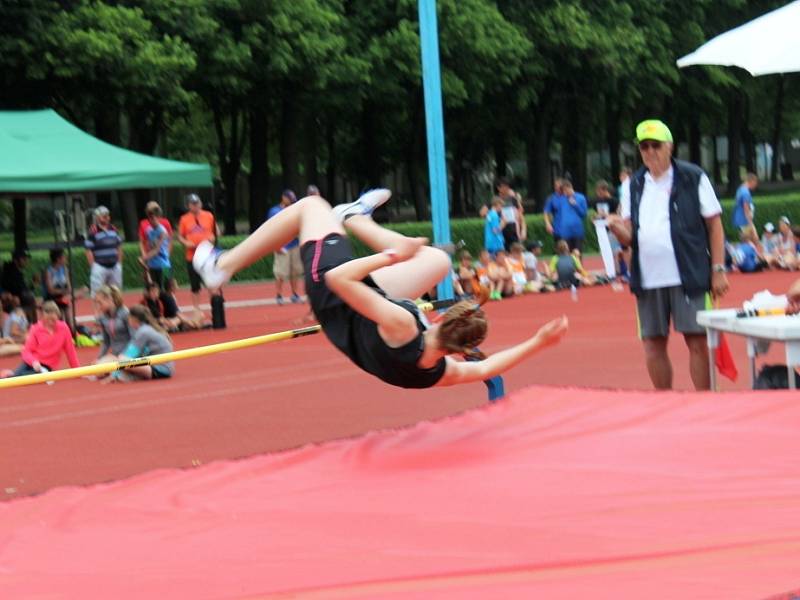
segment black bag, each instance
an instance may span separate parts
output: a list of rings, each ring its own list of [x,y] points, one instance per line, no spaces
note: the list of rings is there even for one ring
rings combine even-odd
[[[221,293],[211,296],[211,302],[212,324],[213,329],[222,329],[226,328],[225,312],[224,305],[224,299]]]
[[[788,369],[786,365],[764,365],[760,371],[754,383],[754,389],[789,389],[788,378]],[[800,381],[800,374],[796,374],[796,381]]]

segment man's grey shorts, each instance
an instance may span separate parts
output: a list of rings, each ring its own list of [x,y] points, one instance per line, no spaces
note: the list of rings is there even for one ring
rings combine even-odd
[[[684,334],[705,334],[705,328],[697,324],[696,313],[708,307],[708,293],[703,293],[693,296],[687,296],[681,286],[644,290],[637,298],[637,313],[640,339],[669,336],[671,319],[674,323],[675,330]]]

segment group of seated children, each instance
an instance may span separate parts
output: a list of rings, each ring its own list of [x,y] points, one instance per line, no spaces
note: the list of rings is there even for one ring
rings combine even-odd
[[[169,279],[166,283],[167,290],[162,290],[156,282],[146,282],[142,301],[142,305],[146,306],[162,328],[171,333],[176,332],[209,328],[210,324],[204,321],[202,314],[194,314],[191,318],[180,311],[175,295],[175,279]]]
[[[120,290],[114,286],[102,286],[95,294],[96,319],[102,335],[102,341],[96,363],[114,362],[169,352],[173,350],[172,342],[166,330],[145,305],[136,305],[128,309],[124,304]],[[12,377],[50,372],[59,369],[64,355],[70,367],[80,367],[72,332],[62,318],[62,311],[54,300],[47,300],[41,305],[41,318],[28,329],[25,313],[14,306],[3,322],[3,342],[0,349],[13,344],[20,346],[22,362],[14,369],[0,370],[0,378]],[[168,378],[174,374],[174,362],[158,365],[145,365],[113,371],[104,381],[111,382]]]
[[[755,228],[751,226],[741,228],[739,235],[740,242],[736,244],[726,243],[726,266],[731,270],[737,270],[744,273],[756,272],[767,269],[797,270],[800,266],[798,258],[798,252],[800,244],[788,217],[781,216],[777,233],[773,224],[768,222],[764,225],[762,237],[759,239]]]
[[[485,249],[481,250],[477,262],[473,262],[473,258],[467,250],[460,252],[457,274],[457,293],[477,295],[484,289],[488,295],[489,299],[496,300],[525,293],[535,293],[566,288],[576,285],[593,285],[597,279],[585,270],[578,255],[570,252],[567,243],[562,240],[556,244],[557,255],[548,263],[541,260],[542,244],[537,241],[531,242],[525,247],[519,243],[512,243],[509,254],[504,250],[497,250],[494,255]]]

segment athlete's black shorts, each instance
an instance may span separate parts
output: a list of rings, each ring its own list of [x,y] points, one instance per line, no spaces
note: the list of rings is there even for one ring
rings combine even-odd
[[[319,240],[305,242],[300,249],[304,268],[306,294],[312,309],[323,330],[334,345],[341,349],[349,345],[349,338],[352,330],[351,321],[358,314],[325,284],[325,273],[330,270],[354,258],[352,247],[348,238],[342,234],[332,233]],[[362,282],[382,293],[371,277],[367,276]]]

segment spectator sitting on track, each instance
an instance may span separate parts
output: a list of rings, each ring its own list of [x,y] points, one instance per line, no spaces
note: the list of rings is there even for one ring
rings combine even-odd
[[[9,309],[8,313],[3,311],[2,333],[0,337],[0,357],[19,355],[26,340],[29,327],[29,323],[24,311],[18,304],[18,298],[9,295],[3,299],[4,310],[7,303]]]
[[[762,254],[771,269],[778,266],[780,253],[779,248],[779,241],[774,229],[774,226],[770,221],[764,225],[764,232],[761,239]]]
[[[753,240],[755,236],[755,229],[751,228],[743,228],[740,232],[740,243],[735,246],[731,253],[733,261],[733,265],[742,273],[747,273],[758,272],[767,267],[767,261],[761,253]]]
[[[551,287],[548,283],[551,278],[551,274],[547,262],[538,260],[542,253],[542,241],[535,240],[526,244],[526,249],[522,254],[526,270],[526,276],[529,282],[541,282],[546,288]]]
[[[512,288],[514,295],[520,295],[528,291],[540,291],[540,288],[529,287],[529,282],[526,274],[526,270],[523,255],[523,248],[522,244],[518,242],[513,242],[511,246],[510,252],[506,259],[507,267],[511,275]]]
[[[478,296],[480,292],[480,284],[478,280],[477,273],[473,263],[471,254],[466,250],[462,250],[459,256],[459,261],[458,274],[461,286],[465,294],[469,295]]]
[[[791,227],[791,222],[787,216],[781,216],[779,222],[778,258],[777,265],[781,268],[787,270],[795,270],[797,267],[797,261],[796,240]]]
[[[495,295],[494,300],[500,300],[504,297],[509,297],[514,295],[514,290],[511,267],[508,260],[508,255],[505,250],[501,250],[496,253],[494,261],[490,264],[489,271],[489,276],[493,281],[495,285]]]
[[[17,298],[19,307],[20,305],[25,312],[28,319],[31,323],[35,322],[37,318],[37,309],[35,297],[24,277],[24,271],[29,261],[30,255],[26,250],[18,249],[12,252],[12,260],[3,265],[0,287],[4,293],[9,294]]]
[[[136,305],[129,310],[129,322],[133,335],[128,345],[117,359],[126,360],[166,353],[173,351],[173,346],[168,334],[159,324],[146,306]],[[138,366],[112,372],[107,382],[109,383],[142,380],[171,378],[175,370],[174,362],[171,361],[163,364]]]
[[[160,299],[162,304],[164,317],[168,319],[173,319],[177,318],[179,321],[178,329],[182,331],[210,328],[211,324],[205,320],[202,314],[191,317],[186,316],[180,309],[176,298],[177,286],[177,281],[172,277],[167,283],[167,290],[160,293]]]
[[[5,377],[14,377],[48,372],[56,370],[60,365],[62,353],[66,355],[69,365],[74,368],[80,366],[75,348],[71,331],[65,322],[60,320],[61,312],[58,306],[52,301],[45,301],[42,307],[42,319],[31,327],[21,354],[22,362],[14,371],[6,370],[0,376]]]
[[[132,333],[129,326],[128,318],[129,312],[124,303],[121,291],[116,286],[101,286],[95,294],[95,302],[97,318],[102,334],[102,341],[98,357],[96,362],[106,362],[114,359],[123,351],[130,341]]]
[[[584,268],[578,255],[570,252],[568,243],[564,240],[560,240],[556,245],[556,249],[557,255],[552,258],[550,265],[550,270],[557,289],[564,289],[572,286],[585,285],[594,285],[595,282],[593,278]]]

